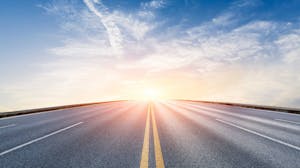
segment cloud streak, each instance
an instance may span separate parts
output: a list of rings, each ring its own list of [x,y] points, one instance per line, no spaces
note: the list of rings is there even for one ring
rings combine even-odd
[[[149,9],[153,8],[156,9],[164,7],[166,4],[167,3],[163,0],[152,0],[148,2],[143,2],[142,1],[141,6],[143,9],[147,9],[151,8]]]
[[[22,98],[11,98],[21,100],[21,104],[25,104],[29,106],[30,102],[50,102],[57,103],[57,100],[67,100],[73,102],[115,99],[138,98],[139,89],[149,85],[158,87],[165,92],[167,98],[201,99],[205,100],[228,101],[247,103],[300,107],[300,96],[296,93],[299,89],[300,78],[298,74],[300,65],[300,60],[298,56],[300,45],[300,32],[298,23],[289,23],[254,19],[240,23],[245,18],[233,17],[243,8],[254,6],[255,4],[239,1],[209,20],[189,27],[185,25],[167,25],[157,15],[156,11],[163,8],[167,5],[165,1],[155,0],[139,4],[139,9],[132,11],[112,10],[101,1],[83,0],[85,7],[77,7],[71,4],[65,6],[54,4],[43,8],[62,17],[61,26],[66,33],[62,39],[62,45],[50,48],[48,52],[53,56],[53,61],[41,64],[42,70],[34,81],[18,90],[20,86],[11,86],[5,91],[14,94],[22,92]],[[50,90],[46,91],[41,87],[32,87],[48,85]],[[31,100],[24,100],[23,97],[38,97]],[[76,36],[69,36],[70,32],[75,32]],[[52,81],[63,81],[58,83]]]
[[[111,18],[105,14],[105,11],[107,11],[107,9],[100,3],[102,2],[96,1],[95,2],[88,0],[84,0],[84,2],[89,9],[90,10],[96,15],[98,16],[103,25],[107,31],[109,42],[113,49],[118,50],[122,49],[122,36],[121,32],[119,28]],[[102,9],[104,12],[104,13],[103,13],[96,9],[95,4],[101,5]]]

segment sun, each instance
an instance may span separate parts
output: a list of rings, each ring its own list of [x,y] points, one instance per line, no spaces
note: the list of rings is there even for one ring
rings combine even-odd
[[[143,95],[146,100],[158,100],[160,98],[161,94],[159,90],[154,88],[145,88],[143,91]]]

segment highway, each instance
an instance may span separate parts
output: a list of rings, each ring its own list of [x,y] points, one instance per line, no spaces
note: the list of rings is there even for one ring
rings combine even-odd
[[[220,168],[300,168],[300,115],[287,113],[214,104],[184,101],[169,101],[153,102],[131,101],[115,102],[91,105],[4,118],[0,118],[0,168],[17,168],[21,167],[30,168],[111,168],[160,167],[180,168],[187,167]]]

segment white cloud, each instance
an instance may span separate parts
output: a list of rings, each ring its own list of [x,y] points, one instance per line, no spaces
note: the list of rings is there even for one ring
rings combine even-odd
[[[227,12],[229,13],[226,13],[217,17],[212,19],[212,22],[217,25],[225,26],[233,23],[234,19],[234,14]]]
[[[107,9],[101,5],[103,9],[103,14],[99,9],[98,11],[93,3],[100,4],[100,1],[91,2],[90,0],[84,0],[84,2],[91,11],[100,18],[101,21],[105,28],[106,28],[109,39],[111,45],[114,49],[118,50],[122,49],[122,36],[121,32],[119,28],[114,21],[109,15],[105,14],[105,12]]]
[[[153,29],[156,25],[154,24],[143,21],[142,21],[135,16],[131,15],[130,14],[126,15],[121,12],[118,12],[116,11],[112,13],[111,16],[115,22],[119,25],[119,27],[123,28],[122,30],[125,35],[131,37],[136,40],[142,40],[147,33]]]
[[[261,0],[250,0],[252,1],[246,0],[239,0],[234,2],[233,1],[233,6],[238,7],[247,7],[256,6],[261,3]]]
[[[300,65],[299,57],[300,31],[292,27],[271,21],[254,20],[242,25],[235,25],[232,29],[222,30],[220,26],[232,26],[237,20],[232,13],[225,12],[208,22],[186,29],[172,27],[165,30],[173,30],[157,35],[151,31],[156,30],[159,21],[155,19],[155,13],[149,9],[160,8],[165,5],[165,1],[152,1],[141,4],[141,9],[131,13],[117,10],[110,10],[100,1],[83,0],[88,8],[78,8],[65,4],[61,6],[53,5],[44,7],[48,12],[61,13],[63,19],[61,26],[66,32],[75,32],[76,36],[64,36],[62,45],[48,49],[54,56],[54,61],[40,65],[44,68],[36,78],[25,86],[9,86],[7,92],[20,95],[14,99],[23,100],[19,102],[28,105],[32,102],[51,102],[55,104],[62,100],[67,100],[76,102],[95,100],[99,97],[106,99],[119,97],[126,98],[121,94],[131,91],[133,85],[137,87],[152,80],[154,84],[162,83],[175,91],[170,93],[177,98],[211,99],[226,101],[234,101],[248,103],[269,104],[300,107],[300,104],[294,101],[299,99],[297,92],[299,88],[300,78],[298,74]],[[177,95],[177,90],[187,90],[184,98]],[[246,5],[241,2],[240,6]]]
[[[236,21],[232,13],[225,13],[201,25],[187,29],[182,30],[178,29],[167,36],[168,38],[152,36],[147,36],[148,32],[156,28],[156,24],[155,20],[139,20],[139,11],[135,14],[125,14],[120,11],[114,11],[112,12],[106,12],[104,16],[110,19],[118,29],[122,38],[122,49],[121,58],[108,63],[110,68],[127,81],[135,81],[135,84],[143,80],[145,75],[149,77],[149,73],[160,76],[170,71],[184,70],[180,74],[195,78],[195,82],[207,79],[207,82],[226,83],[221,87],[210,84],[202,87],[207,87],[207,92],[203,97],[199,96],[198,98],[207,99],[213,97],[218,100],[239,101],[262,104],[272,104],[277,103],[281,105],[293,105],[290,101],[298,96],[293,94],[298,87],[297,85],[285,87],[286,83],[278,79],[279,75],[287,81],[291,81],[295,79],[295,75],[286,76],[286,74],[294,74],[295,68],[287,68],[297,58],[295,53],[298,53],[298,32],[294,31],[284,34],[277,34],[277,30],[283,27],[277,23],[269,21],[253,21],[235,28],[229,31],[219,31],[215,26],[227,26],[235,23]],[[99,64],[105,60],[111,60],[116,53],[107,53],[111,50],[106,44],[97,37],[93,38],[89,37],[93,40],[86,40],[78,39],[74,41],[68,42],[63,46],[52,49],[55,54],[63,56],[76,56],[80,58],[83,55],[98,58]],[[124,72],[134,72],[142,76],[138,77],[133,77],[124,74]],[[223,74],[234,81],[224,78],[211,78],[217,74]],[[93,25],[94,19],[89,20],[81,20],[88,25]],[[178,31],[183,31],[184,36],[177,36]],[[285,60],[286,64],[280,64],[280,59]],[[183,76],[179,76],[180,80],[185,80]],[[270,34],[274,37],[269,39]],[[232,67],[238,67],[232,70]],[[276,92],[278,95],[274,96]]]
[[[107,8],[100,2],[102,1],[97,1],[97,3],[92,3],[92,2],[88,0],[84,0],[85,3],[90,10],[96,15],[97,15],[104,26],[108,35],[108,38],[111,45],[113,49],[118,52],[123,52],[123,47],[129,42],[133,40],[137,40],[138,41],[143,39],[147,32],[148,32],[155,27],[155,24],[150,24],[139,19],[131,14],[125,14],[119,11],[117,11],[109,12]],[[99,5],[99,9],[97,9],[95,5]]]
[[[143,2],[141,3],[141,7],[145,9],[153,8],[155,9],[164,7],[166,3],[164,0],[152,0],[148,2]]]
[[[281,36],[276,42],[277,45],[281,54],[284,56],[284,61],[287,63],[296,63],[300,64],[300,55],[299,57],[300,49],[300,28],[299,30],[295,30],[288,34]]]
[[[260,35],[263,35],[271,32],[275,33],[273,32],[280,27],[277,26],[279,25],[275,23],[270,21],[255,21],[239,27],[234,30],[236,32],[244,33],[242,32],[251,33],[256,33]]]
[[[107,49],[108,49],[107,45],[104,40],[101,40],[95,39],[93,40],[87,40],[86,43],[83,43],[83,41],[77,42],[79,41],[70,40],[66,41],[64,46],[61,47],[51,48],[49,51],[55,55],[61,56],[78,57],[100,57],[98,58],[104,57],[108,57],[108,56],[112,57],[116,54],[118,54],[119,53],[114,53],[112,49],[110,53],[107,53]]]

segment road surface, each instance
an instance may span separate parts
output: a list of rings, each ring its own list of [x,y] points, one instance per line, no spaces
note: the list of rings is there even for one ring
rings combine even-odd
[[[216,167],[229,168],[257,167],[266,168],[270,167],[275,168],[300,168],[300,115],[222,105],[182,101],[146,102],[124,101],[85,106],[5,118],[0,119],[0,168],[7,168],[31,167],[36,168],[61,168],[70,167],[77,168],[101,167],[110,168],[159,167],[191,167],[212,168]]]

